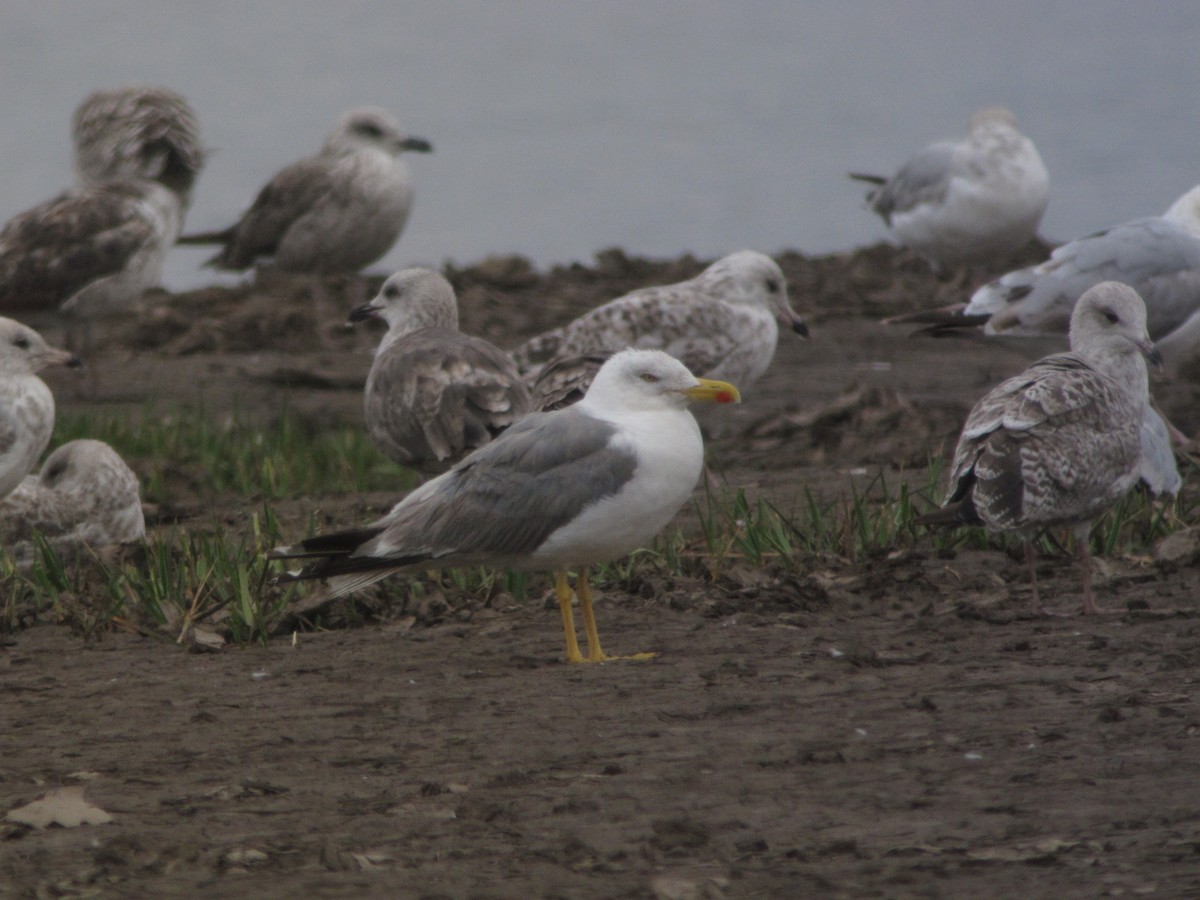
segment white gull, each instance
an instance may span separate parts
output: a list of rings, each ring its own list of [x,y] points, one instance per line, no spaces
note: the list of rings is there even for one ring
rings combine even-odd
[[[303,570],[285,575],[280,580],[327,579],[326,598],[358,590],[392,573],[423,568],[485,565],[554,572],[569,662],[603,661],[587,576],[587,566],[618,558],[649,544],[691,495],[703,468],[703,446],[699,428],[687,407],[688,400],[736,402],[738,391],[725,382],[696,379],[680,362],[659,351],[626,350],[606,361],[583,400],[567,409],[528,415],[444,474],[417,488],[382,518],[363,528],[314,537],[273,551],[272,557],[313,559]],[[587,635],[588,656],[581,655],[575,633],[567,571],[580,566],[576,587]]]
[[[898,242],[930,261],[936,271],[969,263],[982,262],[1019,249],[1034,237],[1049,200],[1049,176],[1033,142],[1019,131],[1015,116],[1003,107],[986,107],[973,115],[968,136],[962,141],[944,141],[931,144],[907,161],[891,178],[852,172],[850,177],[877,185],[867,195],[868,206],[883,219]]]

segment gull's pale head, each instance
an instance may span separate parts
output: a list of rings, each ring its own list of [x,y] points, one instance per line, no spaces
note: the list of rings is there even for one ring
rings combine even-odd
[[[1004,127],[1014,129],[1018,129],[1018,121],[1014,113],[1006,107],[1000,106],[988,106],[980,109],[973,113],[970,120],[970,127],[971,131],[984,128],[995,127]]]
[[[1164,214],[1164,218],[1168,219],[1196,233],[1200,233],[1200,185],[1197,185],[1174,202]]]
[[[690,400],[722,403],[741,402],[737,388],[727,382],[697,378],[680,362],[663,351],[628,349],[615,354],[602,365],[582,402],[602,408],[648,410],[685,407]]]
[[[729,302],[767,309],[782,326],[807,338],[809,333],[805,320],[790,306],[786,279],[777,263],[770,257],[760,252],[744,250],[726,256],[713,263],[696,278],[711,294]]]
[[[1112,357],[1126,357],[1137,354],[1158,365],[1162,365],[1162,357],[1147,333],[1145,304],[1137,292],[1127,285],[1111,281],[1100,283],[1087,290],[1078,300],[1072,314],[1069,333],[1071,349],[1076,353]]]
[[[377,107],[359,107],[349,111],[341,117],[327,138],[322,152],[327,155],[336,156],[354,152],[366,148],[379,148],[396,155],[404,151],[431,152],[433,148],[430,142],[422,138],[407,135],[401,129],[398,122],[387,111]]]
[[[72,353],[49,346],[39,333],[25,325],[12,319],[0,317],[0,374],[33,374],[50,365],[63,365],[77,367],[81,364],[79,359]]]
[[[380,318],[387,322],[390,333],[405,334],[425,328],[436,327],[458,330],[457,300],[452,285],[439,273],[429,268],[408,268],[395,273],[385,281],[376,297],[351,311],[348,321],[355,322],[370,318]]]

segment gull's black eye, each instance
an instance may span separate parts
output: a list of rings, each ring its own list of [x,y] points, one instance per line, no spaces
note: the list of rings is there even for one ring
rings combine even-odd
[[[395,285],[385,285],[383,292],[385,297],[389,299],[395,299],[399,297],[401,293],[400,289]]]
[[[14,339],[13,344],[20,349],[28,349],[30,345],[29,339],[23,336],[20,336]]]
[[[780,286],[778,281],[773,278],[767,278],[765,283],[768,292],[773,294],[778,292]]]
[[[648,383],[656,383],[660,380],[658,376],[652,373],[647,372],[641,374],[640,377],[642,380]]]
[[[43,472],[42,478],[44,482],[52,482],[57,480],[66,473],[67,463],[62,460],[57,460],[47,471]]]
[[[1117,324],[1120,320],[1119,316],[1114,312],[1110,310],[1106,310],[1102,312],[1107,321],[1111,324]]]
[[[353,127],[356,132],[371,138],[381,138],[384,133],[380,125],[372,121],[361,121],[355,123]]]

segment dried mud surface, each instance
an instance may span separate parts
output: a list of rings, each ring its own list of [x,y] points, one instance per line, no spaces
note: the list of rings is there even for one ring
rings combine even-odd
[[[40,830],[0,821],[0,897],[805,897],[1198,896],[1200,887],[1200,734],[1197,552],[1186,537],[1161,558],[1107,557],[1096,564],[1098,594],[1122,615],[1078,617],[1078,574],[1068,558],[1044,558],[1038,568],[1047,604],[1071,615],[1033,620],[1022,562],[996,549],[936,553],[927,539],[863,562],[829,560],[804,572],[736,564],[677,577],[650,567],[625,590],[601,585],[600,624],[608,652],[657,651],[655,660],[572,667],[561,663],[559,620],[536,584],[527,603],[434,591],[405,609],[366,597],[358,625],[212,653],[187,653],[168,639],[110,632],[91,642],[61,626],[38,625],[0,639],[0,808],[8,811],[63,785],[86,784],[86,798],[113,816],[111,824]],[[906,338],[906,328],[878,324],[886,315],[962,301],[984,272],[937,280],[910,256],[883,245],[829,258],[781,254],[794,303],[811,321],[810,342],[783,335],[773,368],[709,442],[712,465],[730,485],[789,509],[805,489],[831,499],[877,476],[924,483],[929,459],[949,451],[966,409],[986,388],[1055,346]],[[344,313],[371,293],[378,280],[287,280],[262,274],[244,287],[152,296],[142,316],[99,326],[90,386],[55,376],[60,406],[140,416],[149,404],[200,404],[215,417],[234,409],[269,420],[284,401],[319,422],[356,422],[374,334],[344,328]],[[464,328],[506,346],[637,286],[689,277],[701,260],[645,261],[611,250],[589,264],[538,272],[519,259],[494,259],[449,273],[460,293]],[[279,502],[284,528],[304,529],[313,510],[348,526],[390,505],[393,495],[329,496]],[[194,496],[187,526],[247,530],[253,504],[235,497]],[[1197,431],[1194,384],[1156,384],[1161,405],[1189,434]],[[58,340],[60,323],[31,321]]]

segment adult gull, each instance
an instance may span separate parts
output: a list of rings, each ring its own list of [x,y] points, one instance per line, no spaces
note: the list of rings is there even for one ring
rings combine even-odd
[[[375,298],[350,312],[350,322],[379,317],[389,326],[378,347],[367,380],[364,396],[364,412],[368,431],[378,447],[395,462],[427,472],[442,472],[468,452],[484,445],[530,410],[530,394],[509,355],[484,340],[459,332],[457,300],[452,285],[440,274],[428,268],[409,268],[388,277]]]
[[[267,258],[283,272],[333,274],[354,273],[385,255],[399,238],[409,216],[413,198],[410,171],[399,155],[405,151],[430,152],[433,146],[425,139],[406,135],[391,114],[374,106],[350,109],[338,121],[319,153],[283,168],[266,185],[237,223],[227,229],[183,236],[179,243],[224,245],[206,264],[220,269],[242,271]]]
[[[39,535],[59,552],[86,547],[96,549],[116,544],[132,543],[145,537],[145,526],[137,478],[113,448],[101,441],[82,439],[66,443],[49,455],[37,475],[26,476],[8,496],[0,500],[0,541],[19,558],[30,558],[32,537]]]
[[[932,143],[907,161],[891,178],[850,172],[850,177],[876,185],[867,194],[868,207],[882,218],[898,241],[929,261],[937,272],[968,263],[981,262],[1019,249],[1034,237],[1049,200],[1049,176],[1033,142],[1020,132],[1015,116],[1003,107],[987,107],[974,113],[968,134],[964,140]]]
[[[962,318],[947,317],[942,326],[981,325],[985,334],[1027,336],[1066,331],[1076,300],[1089,288],[1106,280],[1126,283],[1140,294],[1147,308],[1147,329],[1169,363],[1188,350],[1192,341],[1182,339],[1200,310],[1200,184],[1176,200],[1162,216],[1142,217],[1069,242],[1055,249],[1044,263],[1010,272],[976,290],[962,312]]]
[[[615,354],[601,368],[583,400],[567,409],[531,414],[442,475],[416,489],[380,519],[362,528],[314,537],[272,552],[271,557],[312,559],[302,570],[281,576],[281,580],[325,579],[327,596],[339,596],[364,587],[395,572],[426,568],[482,565],[553,571],[569,662],[599,662],[609,658],[601,649],[588,582],[588,566],[620,557],[650,542],[690,496],[703,468],[703,445],[698,425],[686,407],[689,400],[737,402],[738,390],[725,382],[695,378],[684,365],[661,351],[628,350]],[[588,653],[582,656],[575,633],[567,571],[580,566],[575,589],[585,624]]]
[[[1148,400],[1148,378],[1143,355],[1153,360],[1159,356],[1146,330],[1146,309],[1139,295],[1126,285],[1107,281],[1084,292],[1071,315],[1069,352],[1045,357],[1021,374],[998,385],[976,404],[967,418],[954,456],[948,492],[942,509],[917,520],[925,524],[981,524],[994,531],[1019,533],[1023,538],[1032,587],[1034,615],[1043,614],[1036,581],[1034,539],[1045,528],[1064,525],[1072,529],[1083,572],[1083,609],[1086,614],[1101,612],[1093,599],[1088,539],[1092,522],[1126,494],[1138,480],[1143,460],[1142,432]]]
[[[739,251],[716,261],[694,278],[675,284],[641,289],[597,307],[568,324],[531,339],[513,351],[514,358],[529,380],[535,380],[547,364],[568,358],[607,355],[627,347],[664,350],[700,376],[730,381],[745,389],[766,373],[776,349],[779,323],[807,338],[807,325],[789,304],[786,279],[773,259],[755,251]],[[575,386],[576,393],[586,389],[586,378]]]
[[[49,365],[79,365],[78,359],[68,352],[50,347],[36,331],[12,319],[0,317],[0,498],[10,494],[34,466],[49,443],[55,420],[55,402],[49,387],[36,374]]]

